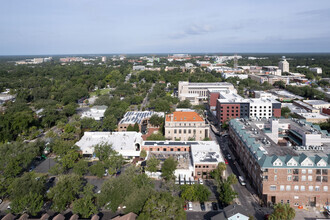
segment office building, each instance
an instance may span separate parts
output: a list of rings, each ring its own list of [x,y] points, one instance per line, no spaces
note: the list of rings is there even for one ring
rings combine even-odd
[[[279,62],[279,68],[281,69],[282,73],[287,72],[289,72],[289,64],[286,59],[283,59],[283,60]]]

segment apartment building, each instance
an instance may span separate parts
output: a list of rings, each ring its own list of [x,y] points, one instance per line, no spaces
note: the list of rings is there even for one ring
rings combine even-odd
[[[223,91],[229,90],[233,92],[236,92],[236,90],[232,84],[224,82],[210,83],[193,83],[186,81],[180,81],[178,87],[178,96],[180,100],[180,101],[185,100],[189,100],[193,105],[197,105],[199,104],[208,98],[208,89],[215,89]]]
[[[261,200],[268,205],[276,203],[287,203],[293,206],[323,206],[328,202],[329,194],[330,144],[330,139],[327,132],[320,129],[320,127],[298,119],[260,119],[256,120],[246,119],[232,119],[230,122],[229,133],[232,143],[232,145],[247,179],[251,180],[251,185],[255,187]]]
[[[198,114],[192,110],[184,110],[180,111],[176,111],[171,114],[166,115],[165,124],[165,138],[169,140],[177,140],[186,141],[193,140],[200,141],[205,139],[209,137],[209,124]]]
[[[278,63],[280,70],[283,72],[281,73],[285,72],[289,72],[289,62],[285,59],[283,59],[283,60],[279,62],[279,65]]]
[[[214,109],[214,104],[216,104],[215,108],[217,120],[221,123],[223,123],[233,118],[260,118],[281,117],[281,103],[275,100],[270,98],[252,98],[246,99],[237,94],[233,93],[218,93],[218,96],[210,92],[209,101],[210,109]]]

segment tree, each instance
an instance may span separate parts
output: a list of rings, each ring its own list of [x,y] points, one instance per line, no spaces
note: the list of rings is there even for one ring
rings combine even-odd
[[[162,134],[158,132],[159,133],[155,133],[151,134],[148,138],[147,136],[147,140],[165,140],[165,138]]]
[[[112,115],[107,115],[109,116],[105,116],[105,118],[103,120],[102,126],[103,130],[108,131],[114,131],[117,127],[117,122],[116,118]]]
[[[154,114],[150,117],[149,122],[150,124],[156,127],[160,127],[164,122],[164,117],[161,117],[156,114]]]
[[[98,157],[100,161],[105,161],[109,159],[113,151],[112,146],[113,145],[107,144],[99,144],[95,146],[94,149],[95,156]]]
[[[96,177],[102,178],[104,176],[105,172],[105,166],[103,162],[102,161],[98,161],[96,164],[92,165],[89,169],[92,174],[98,176]]]
[[[128,131],[134,131],[134,129],[132,125],[130,125],[132,124],[128,125],[127,130]]]
[[[291,110],[287,107],[282,107],[281,110],[281,115],[282,117],[286,117],[287,118],[291,112]]]
[[[152,195],[151,196],[146,202],[140,215],[139,215],[138,219],[176,219],[180,220],[182,219],[186,219],[186,214],[183,208],[184,202],[183,200],[176,196],[172,196],[169,192],[160,192]]]
[[[278,203],[274,205],[274,211],[269,217],[270,220],[291,220],[295,218],[295,210],[288,204],[284,204]]]
[[[225,170],[226,170],[226,164],[223,162],[221,162],[217,165],[216,169],[211,172],[211,176],[217,181],[215,182],[219,182],[222,181],[222,177],[225,175],[223,175]]]
[[[238,194],[233,190],[230,183],[226,181],[223,182],[219,185],[221,186],[218,186],[219,197],[220,201],[226,205],[232,204],[230,203],[236,198]]]
[[[9,188],[9,192],[11,201],[11,208],[13,212],[17,214],[28,213],[32,215],[36,215],[42,208],[44,200],[45,186],[46,179],[45,176],[39,176],[33,172],[29,172],[20,177],[15,179],[12,183]]]
[[[173,180],[174,180],[175,176],[174,175],[174,171],[176,170],[178,163],[173,157],[168,157],[164,162],[161,169],[162,175],[162,176],[166,181]]]
[[[151,157],[151,158],[147,160],[147,163],[146,170],[150,172],[155,172],[159,169],[158,168],[160,161],[155,157]]]
[[[82,159],[81,159],[73,165],[73,172],[78,175],[81,176],[82,176],[87,173],[88,169],[88,162]]]
[[[285,89],[286,84],[282,81],[277,81],[272,85],[275,87],[277,87],[281,89]]]
[[[139,132],[140,131],[138,123],[137,122],[134,124],[133,131]]]
[[[88,183],[87,184],[84,188],[84,190],[81,196],[83,197],[79,199],[78,199],[73,202],[73,213],[79,214],[84,218],[88,218],[92,215],[97,213],[98,211],[97,207],[94,202],[94,195],[93,190],[94,186]]]
[[[177,108],[190,108],[191,106],[191,104],[189,100],[183,100],[185,101],[180,101],[177,106]]]
[[[140,153],[140,158],[146,158],[147,154],[147,153],[143,148]]]
[[[193,185],[184,185],[180,186],[181,190],[181,196],[184,200],[191,201],[197,201],[202,202],[207,201],[210,195],[211,194],[209,190],[206,186],[199,184],[195,184]]]
[[[58,177],[58,181],[56,185],[52,188],[50,190],[47,196],[53,201],[52,208],[52,210],[59,212],[60,212],[64,211],[69,204],[76,199],[80,191],[82,186],[82,182],[79,176],[75,174],[71,174],[69,175],[63,175]]]

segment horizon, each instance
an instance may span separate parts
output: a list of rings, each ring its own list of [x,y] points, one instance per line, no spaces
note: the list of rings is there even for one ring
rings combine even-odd
[[[177,2],[156,0],[151,2],[144,0],[112,2],[104,0],[93,1],[89,0],[51,0],[46,2],[41,0],[25,1],[12,0],[3,2],[0,15],[1,28],[0,33],[0,55],[9,56],[13,55],[20,56],[43,55],[54,54],[58,55],[67,54],[130,54],[179,53],[176,51],[185,51],[180,53],[227,53],[330,53],[330,30],[326,28],[330,22],[330,1],[322,0],[315,2],[301,0],[268,2],[257,0],[247,2],[243,0],[232,2],[212,0],[206,2],[198,0],[191,1],[185,0]]]

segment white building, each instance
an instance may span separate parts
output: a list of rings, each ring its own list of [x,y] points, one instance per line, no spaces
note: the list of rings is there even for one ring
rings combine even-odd
[[[276,98],[274,99],[278,98],[270,93],[263,91],[254,91],[255,97],[256,98]]]
[[[138,66],[133,66],[133,70],[140,71],[141,71],[145,70],[145,66],[140,65]]]
[[[318,74],[322,74],[322,68],[318,67],[312,67],[314,68],[309,68],[309,70]]]
[[[141,133],[133,132],[85,132],[83,137],[75,144],[79,147],[83,155],[92,156],[92,154],[95,158],[94,151],[94,146],[102,144],[107,144],[112,145],[112,148],[124,157],[130,158],[133,157],[137,157],[140,155],[141,147],[143,141]]]
[[[243,74],[229,73],[221,73],[221,76],[225,79],[232,77],[238,77],[240,79],[247,79],[248,77],[248,75],[247,74]]]
[[[103,119],[105,111],[106,111],[107,107],[108,106],[103,105],[101,106],[94,106],[87,111],[82,113],[82,118],[86,117],[89,118],[93,118],[95,120],[99,120]]]
[[[279,68],[281,69],[282,73],[285,72],[289,72],[289,63],[285,60],[287,59],[283,59],[283,60],[279,62]]]
[[[330,108],[330,103],[322,100],[304,100],[302,101],[313,107],[314,108],[321,109],[326,108]]]
[[[198,105],[200,101],[206,100],[208,97],[208,89],[216,89],[220,91],[224,91],[231,90],[231,91],[236,93],[237,92],[233,85],[229,83],[224,82],[210,83],[193,83],[186,81],[179,81],[178,90],[178,94],[180,101],[187,100],[188,100],[194,105]]]
[[[101,60],[102,58],[102,62],[106,62],[107,61],[107,57],[106,56],[102,56]]]

